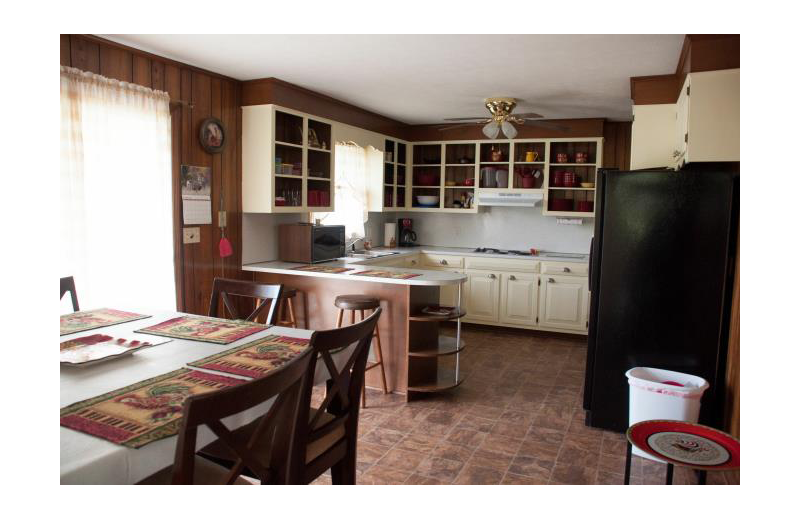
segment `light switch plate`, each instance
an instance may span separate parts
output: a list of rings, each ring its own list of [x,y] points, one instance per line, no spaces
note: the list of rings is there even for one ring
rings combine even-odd
[[[183,244],[200,243],[200,238],[199,227],[187,227],[183,229]]]

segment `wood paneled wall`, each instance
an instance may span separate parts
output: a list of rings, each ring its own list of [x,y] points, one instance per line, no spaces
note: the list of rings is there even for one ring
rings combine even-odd
[[[182,311],[201,314],[207,313],[214,276],[241,278],[241,222],[240,107],[241,85],[238,81],[206,71],[92,36],[80,35],[60,35],[60,63],[65,65],[168,92],[172,100],[186,102],[172,104],[174,225],[177,308]],[[179,173],[181,163],[212,167],[212,207],[214,224],[200,226],[200,243],[182,244],[182,224]],[[211,116],[219,118],[226,127],[228,142],[222,154],[211,155],[205,152],[198,142],[199,126],[203,119]],[[218,250],[220,230],[215,223],[222,195],[227,213],[227,233],[234,247],[234,255],[224,259],[220,258]]]
[[[621,170],[626,170],[630,169],[631,146],[631,122],[607,122],[604,123],[603,130],[604,143],[603,150],[603,166],[607,168],[617,168]]]

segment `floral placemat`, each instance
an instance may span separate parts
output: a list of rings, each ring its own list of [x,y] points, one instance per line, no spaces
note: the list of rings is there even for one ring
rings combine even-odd
[[[310,340],[283,336],[273,335],[256,340],[244,345],[189,363],[189,366],[239,375],[255,378],[262,377],[296,357],[308,348]]]
[[[177,434],[179,430],[183,403],[189,397],[235,386],[244,382],[243,380],[183,368],[65,407],[60,411],[60,424],[65,427],[95,436],[131,448],[138,448],[157,440]]]
[[[228,320],[224,319],[191,315],[174,318],[152,326],[137,330],[134,332],[184,339],[208,342],[219,344],[228,344],[268,328],[270,326],[242,320]]]
[[[342,273],[348,271],[355,270],[353,268],[339,267],[326,266],[316,265],[305,265],[304,266],[296,267],[290,270],[294,270],[310,272],[329,273],[335,274]]]
[[[70,334],[131,321],[147,318],[151,316],[107,308],[103,308],[95,310],[75,312],[75,313],[60,316],[60,335]]]
[[[420,276],[422,275],[417,273],[397,272],[392,272],[376,270],[369,270],[349,274],[363,276],[379,277],[383,278],[400,279],[408,279]]]

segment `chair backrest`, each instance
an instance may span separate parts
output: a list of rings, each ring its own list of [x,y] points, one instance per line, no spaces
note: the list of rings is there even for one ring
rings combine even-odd
[[[249,321],[255,321],[263,308],[269,304],[266,320],[266,324],[274,325],[277,318],[276,307],[282,291],[282,285],[272,285],[249,281],[219,278],[215,278],[212,293],[208,315],[212,317],[218,317],[219,302],[220,298],[233,319],[243,319]],[[254,311],[245,317],[239,311],[229,296],[243,296],[260,300]]]
[[[263,484],[287,484],[287,470],[290,465],[295,467],[303,461],[289,462],[292,455],[290,448],[293,437],[303,388],[303,383],[313,351],[310,347],[296,358],[262,378],[219,391],[189,397],[184,404],[183,417],[176,449],[172,478],[172,484],[191,484],[193,479],[197,431],[199,426],[206,425],[237,458],[234,465],[220,484],[232,484],[246,468],[259,478]],[[247,435],[229,430],[220,420],[263,403],[276,396],[277,398],[268,411],[259,420],[254,430],[247,430]]]
[[[77,312],[80,310],[78,302],[76,289],[73,277],[69,276],[60,278],[60,299],[68,292],[70,293],[72,302],[73,312]]]
[[[372,337],[382,310],[378,308],[366,319],[358,323],[346,327],[322,331],[316,331],[311,335],[310,343],[313,353],[304,381],[293,445],[292,464],[299,460],[305,461],[306,450],[308,445],[344,425],[346,441],[354,442],[357,432],[361,388],[364,383],[365,370]],[[311,398],[316,370],[316,364],[322,362],[329,374],[325,399],[312,417],[310,413]],[[296,484],[304,483],[305,465],[301,467],[291,466],[289,481]],[[344,351],[355,343],[355,347],[349,352],[349,356],[338,368],[332,355]],[[335,419],[320,426],[325,413],[333,415]]]

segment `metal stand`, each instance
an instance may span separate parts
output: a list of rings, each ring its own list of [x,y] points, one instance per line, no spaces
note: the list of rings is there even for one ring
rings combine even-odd
[[[629,485],[630,481],[630,477],[632,457],[632,444],[629,442],[627,442],[626,459],[624,479],[624,485]]]
[[[673,478],[674,466],[668,462],[667,467],[666,484],[671,486],[673,482]]]
[[[632,445],[629,441],[627,444],[624,480],[624,485],[630,485],[630,478],[632,458]],[[673,485],[674,464],[667,463],[666,485]],[[706,485],[707,471],[696,470],[699,485]]]

